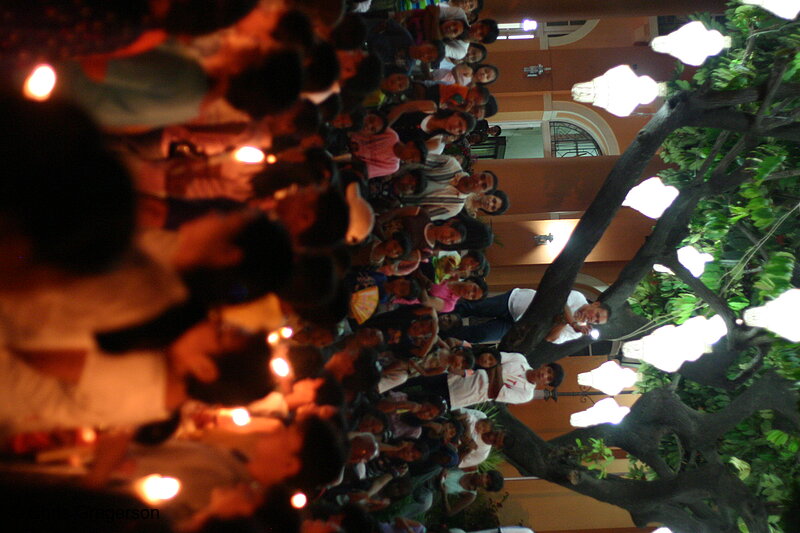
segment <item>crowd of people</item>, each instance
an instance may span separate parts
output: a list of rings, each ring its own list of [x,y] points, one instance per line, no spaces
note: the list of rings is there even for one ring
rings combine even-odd
[[[28,0],[0,6],[0,66],[5,72],[0,111],[6,129],[0,153],[6,166],[0,193],[0,428],[4,497],[50,528],[73,519],[86,531],[115,530],[106,519],[96,529],[90,516],[63,511],[67,505],[99,510],[141,507],[141,498],[169,518],[158,526],[181,531],[351,532],[425,532],[424,516],[434,507],[449,517],[469,507],[481,491],[500,491],[504,476],[482,465],[493,450],[513,446],[513,439],[478,407],[488,402],[527,403],[539,387],[557,387],[565,375],[558,363],[533,369],[522,354],[499,351],[495,345],[529,306],[536,291],[522,288],[488,298],[486,249],[494,238],[486,217],[503,213],[510,205],[494,171],[474,171],[469,147],[501,132],[485,120],[498,111],[490,88],[499,75],[487,48],[498,36],[497,21],[481,17],[482,0],[156,0],[133,2]],[[546,340],[563,343],[608,320],[608,309],[573,292]],[[42,62],[56,75],[53,93],[42,94],[24,77]]]

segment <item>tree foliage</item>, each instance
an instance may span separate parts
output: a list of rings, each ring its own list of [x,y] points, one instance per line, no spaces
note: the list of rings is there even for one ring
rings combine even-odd
[[[655,225],[652,234],[602,298],[616,313],[604,333],[614,332],[614,323],[631,311],[642,318],[628,338],[642,336],[661,324],[682,322],[696,315],[721,315],[729,331],[711,353],[669,375],[644,364],[638,388],[643,393],[628,416],[617,427],[607,424],[576,430],[546,443],[507,412],[498,416],[516,435],[518,445],[507,452],[508,460],[527,475],[536,475],[628,510],[636,524],[663,523],[677,533],[763,532],[792,531],[784,518],[797,495],[800,476],[800,418],[797,388],[800,377],[800,346],[738,321],[745,308],[761,305],[800,282],[796,260],[800,246],[800,122],[800,23],[781,20],[754,6],[736,6],[729,10],[723,32],[733,37],[733,47],[719,57],[710,59],[688,80],[672,81],[667,101],[622,156],[576,228],[569,243],[547,271],[529,310],[501,342],[502,349],[524,352],[534,367],[564,357],[589,340],[581,340],[555,347],[543,341],[586,256],[597,243],[627,194],[657,150],[670,167],[660,177],[680,190],[678,198]],[[688,244],[715,257],[698,280],[677,261],[675,250]],[[606,445],[622,448],[635,458],[628,476],[606,474],[601,464]],[[655,262],[668,266],[675,274],[652,272]],[[706,17],[707,27],[717,24]]]

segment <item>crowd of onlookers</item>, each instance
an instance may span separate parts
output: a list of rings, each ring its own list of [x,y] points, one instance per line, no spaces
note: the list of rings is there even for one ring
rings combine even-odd
[[[130,519],[93,525],[91,511],[139,507],[130,494],[161,510],[172,528],[184,531],[423,532],[426,512],[450,517],[474,503],[479,491],[500,491],[503,475],[484,465],[492,450],[514,445],[511,438],[478,408],[486,402],[526,403],[537,387],[558,386],[564,371],[556,364],[533,370],[521,354],[500,352],[494,345],[528,307],[536,291],[520,289],[488,298],[486,249],[494,238],[486,217],[503,213],[510,203],[493,171],[474,172],[469,147],[501,132],[485,120],[498,112],[491,87],[499,74],[487,48],[499,35],[496,21],[481,17],[482,0],[347,0],[155,0],[136,2],[29,0],[0,6],[0,65],[5,72],[0,111],[6,134],[0,147],[4,167],[0,196],[0,397],[0,436],[4,461],[3,499],[36,516],[30,523],[58,527],[74,518],[84,530],[128,530]],[[579,336],[607,318],[607,311],[573,293],[547,339],[558,343]],[[26,75],[41,62],[51,66],[57,78],[51,94],[22,97],[20,88]],[[52,511],[82,505],[89,515]]]

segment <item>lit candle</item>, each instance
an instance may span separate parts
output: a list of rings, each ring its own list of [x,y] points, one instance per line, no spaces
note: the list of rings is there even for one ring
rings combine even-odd
[[[162,476],[159,474],[152,474],[138,480],[135,484],[134,488],[138,495],[147,503],[154,504],[172,499],[178,494],[181,488],[181,482],[175,478]]]
[[[23,93],[25,97],[33,100],[42,101],[47,100],[50,96],[56,84],[56,74],[52,67],[46,64],[42,64],[35,67],[34,69],[24,82]]]
[[[301,492],[296,492],[291,498],[291,504],[294,508],[299,509],[304,508],[307,502],[307,498],[305,494]]]
[[[245,146],[238,149],[234,152],[234,158],[238,161],[243,163],[256,164],[263,162],[265,160],[265,156],[262,150],[252,146]]]

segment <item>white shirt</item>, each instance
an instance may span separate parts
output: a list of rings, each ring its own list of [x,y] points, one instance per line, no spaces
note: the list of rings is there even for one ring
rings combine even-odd
[[[501,352],[501,364],[503,380],[503,386],[499,392],[495,400],[499,402],[516,404],[525,403],[532,400],[535,388],[534,384],[528,382],[525,375],[527,371],[532,369],[523,355],[518,353]]]
[[[508,306],[509,312],[514,321],[518,321],[529,307],[536,293],[534,289],[516,288],[511,293],[509,297]],[[569,295],[566,304],[572,313],[589,302],[584,295],[577,291],[572,290]],[[553,343],[558,344],[581,337],[583,334],[576,331],[567,325],[562,330],[558,338]]]
[[[482,419],[486,419],[487,415],[483,412],[479,410],[465,408],[460,410],[459,414],[463,414],[466,419],[466,426],[465,431],[469,432],[472,439],[478,447],[464,456],[459,464],[459,468],[466,468],[478,465],[487,459],[491,451],[492,446],[484,442],[481,437],[476,431],[475,427],[477,422]]]
[[[476,370],[473,374],[463,377],[456,374],[449,374],[447,378],[450,400],[451,409],[455,409],[483,402],[488,400],[489,379],[485,370]]]

